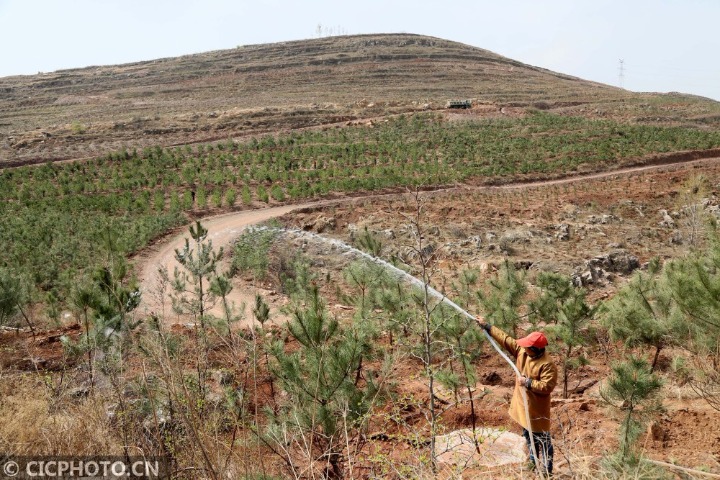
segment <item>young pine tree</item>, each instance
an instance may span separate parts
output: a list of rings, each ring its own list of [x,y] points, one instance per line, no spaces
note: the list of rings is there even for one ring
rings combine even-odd
[[[18,317],[22,318],[31,330],[33,337],[35,337],[35,328],[26,311],[26,307],[30,304],[32,296],[31,295],[30,282],[25,278],[4,269],[0,269],[0,325],[5,325],[10,321]]]
[[[184,248],[175,250],[175,258],[182,268],[182,270],[175,267],[172,285],[175,291],[173,298],[173,306],[181,313],[189,313],[196,317],[204,329],[205,315],[215,297],[210,288],[210,283],[217,275],[217,268],[224,252],[223,247],[217,251],[213,248],[211,240],[207,240],[208,231],[198,220],[195,225],[188,228],[193,243],[191,247],[190,239],[186,238]]]
[[[511,262],[505,260],[495,276],[486,283],[486,292],[479,291],[477,295],[480,303],[486,313],[485,318],[492,324],[511,332],[513,336],[517,336],[517,330],[522,319],[520,310],[525,303],[527,294],[527,285],[525,279],[525,273],[517,270]]]
[[[233,188],[229,188],[226,193],[225,196],[225,203],[226,203],[228,207],[232,207],[235,205],[236,201],[236,190]]]
[[[581,354],[577,354],[578,350],[585,345],[592,336],[589,330],[589,323],[595,309],[586,303],[586,292],[582,289],[574,287],[569,278],[555,273],[543,272],[538,276],[537,283],[541,290],[539,297],[530,303],[529,307],[533,317],[549,325],[547,329],[550,336],[554,339],[562,358],[563,399],[568,397],[568,384],[570,371],[588,363],[587,358]]]
[[[316,287],[312,287],[308,293],[306,307],[296,307],[287,326],[291,339],[299,344],[299,348],[291,353],[285,351],[283,342],[278,342],[273,345],[271,353],[275,361],[273,371],[283,391],[287,392],[287,401],[281,404],[277,415],[271,415],[265,438],[285,457],[290,468],[294,468],[292,456],[302,452],[306,460],[305,464],[318,469],[316,459],[323,459],[321,471],[311,472],[311,475],[327,478],[343,478],[343,453],[352,435],[357,433],[374,401],[377,391],[371,376],[367,376],[365,382],[357,382],[355,374],[367,344],[357,330],[341,328],[336,319],[330,317]]]
[[[169,208],[170,212],[173,213],[177,213],[181,211],[181,207],[180,198],[177,191],[173,190],[170,195]]]
[[[363,261],[353,263],[343,270],[343,275],[345,280],[352,290],[349,295],[340,295],[344,302],[355,305],[358,313],[359,319],[364,321],[378,305],[378,298],[380,289],[386,285],[389,279],[386,270],[379,265]]]
[[[612,409],[616,411],[620,418],[619,436],[620,444],[617,457],[610,460],[623,470],[630,466],[637,466],[640,460],[636,444],[646,421],[661,410],[661,405],[659,396],[662,385],[662,381],[651,371],[647,362],[643,359],[631,356],[626,362],[619,363],[612,367],[612,372],[600,391],[602,397]]]
[[[93,309],[98,303],[98,292],[94,289],[92,285],[82,285],[75,288],[71,295],[71,304],[80,314],[84,331],[84,337],[78,344],[74,345],[74,351],[79,354],[86,351],[90,385],[91,392],[94,388],[95,381],[94,362],[94,354],[95,346],[94,335],[91,340],[91,327],[93,324],[91,321],[91,313]]]
[[[711,230],[711,243],[705,251],[692,254],[687,257],[674,260],[665,264],[662,277],[676,304],[680,320],[676,323],[682,326],[683,347],[693,353],[691,359],[688,379],[691,387],[716,410],[720,411],[720,244],[716,231]],[[680,335],[677,328],[675,334]]]
[[[469,268],[461,271],[459,275],[458,285],[453,283],[453,288],[456,293],[457,297],[456,303],[467,310],[472,310],[474,301],[478,298],[473,288],[476,287],[478,280],[478,271]]]
[[[195,199],[197,208],[201,210],[207,208],[207,195],[205,187],[201,185],[197,190]]]
[[[229,296],[233,289],[231,281],[229,278],[223,275],[218,275],[211,279],[210,286],[210,293],[219,300],[222,307],[222,317],[216,321],[216,327],[223,335],[227,335],[231,346],[235,346],[235,341],[232,330],[232,325],[243,318],[244,304],[237,308],[234,303],[230,300]]]
[[[389,282],[380,289],[378,293],[378,305],[381,309],[381,321],[384,330],[388,331],[389,337],[389,341],[391,349],[395,348],[396,341],[395,337],[402,333],[401,338],[407,338],[413,321],[413,307],[410,301],[408,293],[399,281]]]
[[[383,245],[382,241],[365,227],[363,231],[358,235],[354,242],[358,248],[366,252],[375,257],[380,257],[382,252]]]
[[[174,293],[171,297],[174,309],[179,313],[191,314],[195,319],[195,337],[197,350],[197,377],[200,394],[204,393],[209,348],[206,315],[215,300],[215,295],[211,286],[212,282],[218,277],[217,270],[218,265],[223,255],[223,247],[216,251],[212,245],[212,241],[207,239],[208,231],[199,221],[188,229],[193,242],[192,247],[189,239],[185,237],[185,246],[181,249],[175,249],[175,257],[182,269],[175,267],[171,283]]]
[[[675,303],[670,291],[666,287],[659,276],[659,264],[656,260],[651,263],[648,273],[639,272],[610,300],[601,306],[601,324],[607,329],[611,339],[623,341],[627,347],[648,347],[654,349],[653,358],[650,368],[654,372],[661,350],[667,346],[671,346],[682,339],[678,336],[682,330],[677,323],[678,318],[675,312]]]
[[[252,202],[252,196],[251,191],[248,185],[246,184],[242,186],[241,194],[241,198],[244,205],[250,205]]]
[[[466,317],[442,308],[441,312],[444,318],[441,324],[439,332],[446,343],[451,353],[450,358],[450,366],[456,364],[457,372],[453,369],[438,372],[438,378],[440,382],[456,391],[456,397],[458,397],[457,389],[463,389],[467,395],[467,400],[470,404],[473,439],[477,451],[480,452],[477,431],[477,417],[475,407],[477,396],[475,387],[477,382],[475,363],[482,353],[481,345],[483,340],[483,335],[480,329],[475,328],[475,322]],[[484,396],[484,391],[480,396]]]
[[[262,338],[266,338],[265,334],[266,334],[265,326],[270,318],[270,307],[264,300],[260,294],[256,294],[255,299],[255,304],[252,310],[253,315],[260,324],[259,332]],[[270,364],[268,343],[264,342],[262,348],[265,361],[265,365],[268,372],[270,371]],[[275,413],[277,413],[275,396],[275,381],[272,375],[269,375],[269,381],[272,401],[275,408]],[[253,358],[257,358],[258,345],[256,336],[254,334],[253,339]],[[254,377],[258,377],[256,373]],[[256,370],[256,365],[253,366]]]
[[[662,281],[678,308],[677,314],[687,335],[686,347],[698,354],[704,355],[709,354],[715,358],[714,362],[720,362],[720,238],[715,237],[705,251],[665,263],[662,273]]]

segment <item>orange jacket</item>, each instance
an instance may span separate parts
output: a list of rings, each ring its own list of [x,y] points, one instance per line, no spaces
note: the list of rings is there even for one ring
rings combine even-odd
[[[509,416],[524,428],[528,430],[523,398],[521,388],[527,393],[528,407],[532,432],[550,431],[550,403],[551,393],[557,383],[558,372],[556,366],[547,352],[536,358],[531,358],[525,348],[519,347],[514,339],[496,327],[491,327],[489,334],[516,359],[516,365],[519,371],[526,377],[532,380],[530,388],[516,385],[509,409]]]

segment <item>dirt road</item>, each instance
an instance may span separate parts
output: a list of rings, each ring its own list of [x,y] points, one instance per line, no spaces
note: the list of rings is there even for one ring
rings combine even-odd
[[[138,311],[142,314],[157,313],[171,323],[186,321],[172,311],[168,295],[158,291],[158,268],[164,266],[171,275],[177,263],[175,259],[175,250],[184,246],[184,237],[189,237],[186,228],[181,233],[167,239],[164,243],[147,249],[137,257],[143,298],[142,303]],[[209,237],[215,247],[223,247],[227,249],[246,227],[286,214],[294,210],[311,207],[332,205],[341,202],[358,200],[356,197],[342,200],[328,200],[254,210],[230,213],[202,219],[202,223],[209,231]],[[691,168],[717,162],[720,158],[709,158],[697,160],[683,160],[621,169],[598,173],[537,182],[508,184],[500,186],[489,186],[471,187],[463,186],[427,192],[428,196],[437,192],[460,191],[469,189],[491,191],[495,190],[520,189],[579,182],[607,177],[631,175],[653,170]],[[254,291],[245,291],[235,288],[229,297],[238,306],[243,303],[247,304],[246,318],[250,318],[249,307],[254,300]],[[374,198],[394,196],[399,197],[405,194],[393,193],[364,198]],[[220,316],[221,310],[217,305],[211,312]],[[227,251],[226,258],[231,254]]]
[[[138,310],[145,314],[154,312],[173,323],[183,321],[181,317],[172,311],[169,295],[159,290],[161,283],[158,271],[161,267],[165,267],[172,279],[173,271],[178,264],[175,258],[175,250],[184,247],[185,238],[189,238],[189,232],[185,228],[181,233],[167,239],[165,243],[156,248],[151,252],[146,252],[139,257],[141,263],[140,274],[141,287],[143,292],[142,302]],[[238,237],[246,227],[284,214],[301,207],[299,204],[278,207],[230,213],[203,219],[202,224],[209,231],[208,236],[215,248],[223,247],[228,248],[234,239]],[[244,292],[234,289],[231,293],[231,300],[238,306],[243,303],[250,304],[254,297],[254,292]],[[222,312],[217,304],[210,312],[218,315]],[[224,257],[229,257],[229,250]]]

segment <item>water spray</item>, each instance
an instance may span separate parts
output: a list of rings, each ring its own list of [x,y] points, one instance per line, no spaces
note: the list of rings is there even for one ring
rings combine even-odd
[[[451,307],[462,315],[474,321],[476,317],[466,311],[446,296],[417,278],[386,261],[348,245],[339,240],[325,237],[303,230],[261,226],[248,228],[249,233],[266,231],[281,234],[287,234],[307,238],[330,245],[347,252],[361,257],[384,268],[399,278],[421,289],[427,288],[428,292],[439,301]],[[540,462],[536,451],[529,413],[527,394],[525,390],[520,388],[523,400],[530,441],[530,447],[536,462]],[[510,366],[518,377],[522,376],[521,372],[488,332],[482,329],[488,341]]]

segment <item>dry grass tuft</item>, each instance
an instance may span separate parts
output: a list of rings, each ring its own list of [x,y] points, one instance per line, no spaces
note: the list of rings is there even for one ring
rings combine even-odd
[[[3,376],[0,385],[0,450],[7,454],[22,455],[88,455],[100,452],[107,454],[117,454],[122,452],[121,446],[116,442],[102,401],[97,397],[80,398],[75,400],[52,398],[49,391],[38,377],[32,374]]]

